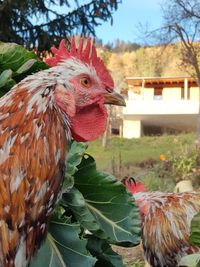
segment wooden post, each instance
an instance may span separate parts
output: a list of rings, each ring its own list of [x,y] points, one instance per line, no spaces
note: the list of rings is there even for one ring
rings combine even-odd
[[[184,80],[184,100],[187,100],[188,98],[188,80],[186,77]]]
[[[123,136],[123,120],[121,124],[120,122],[119,131],[119,135],[121,139]]]
[[[141,90],[142,100],[144,100],[144,89],[145,83],[145,79],[142,80],[142,85]]]
[[[107,120],[106,129],[103,136],[102,141],[102,147],[105,149],[107,147],[109,138],[111,133],[111,126],[112,128],[111,123],[112,112],[112,108],[111,106],[107,106],[107,110],[108,116]]]

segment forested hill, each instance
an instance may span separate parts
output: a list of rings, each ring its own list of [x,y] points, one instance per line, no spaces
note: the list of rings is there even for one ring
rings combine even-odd
[[[126,46],[124,42],[123,45],[124,46],[111,49],[113,47],[107,47],[99,48],[100,55],[104,60],[111,72],[115,80],[116,85],[121,89],[125,87],[124,78],[128,76],[133,76],[137,77],[146,76],[176,76],[191,75],[186,70],[185,66],[181,63],[180,52],[181,47],[180,44],[170,45],[166,47],[157,46],[145,47],[140,47],[134,44],[132,46],[128,45]]]

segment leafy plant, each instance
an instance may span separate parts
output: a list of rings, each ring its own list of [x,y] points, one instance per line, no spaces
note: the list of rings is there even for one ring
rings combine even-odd
[[[127,192],[124,186],[112,175],[97,170],[94,158],[85,153],[88,144],[72,142],[68,151],[67,166],[67,170],[62,190],[62,196],[57,205],[49,227],[49,233],[45,242],[33,260],[31,267],[41,267],[45,266],[58,267],[91,267],[89,266],[119,267],[123,266],[122,258],[112,250],[111,244],[126,246],[133,246],[139,243],[140,239],[140,221],[138,217],[138,209],[135,204],[132,195]],[[29,74],[49,67],[44,63],[39,61],[35,54],[26,50],[22,47],[15,44],[10,44],[0,43],[0,89],[1,95],[8,91],[11,87]]]
[[[195,149],[191,148],[190,148],[186,145],[184,146],[180,146],[178,153],[168,153],[168,161],[171,163],[173,176],[176,181],[190,178],[191,174],[193,174],[197,164],[198,153]]]
[[[42,267],[45,256],[49,266],[67,266],[71,267],[80,266],[123,266],[121,257],[112,250],[110,243],[126,246],[132,246],[138,244],[140,231],[138,215],[138,209],[134,204],[132,196],[128,194],[123,186],[111,175],[103,172],[99,172],[96,168],[95,160],[85,152],[86,146],[82,143],[73,142],[69,151],[69,157],[67,163],[69,170],[66,174],[65,181],[64,192],[57,206],[50,225],[50,232],[46,242],[37,255],[31,267]],[[50,259],[57,265],[50,265]],[[74,176],[74,182],[73,187],[71,181]]]
[[[17,83],[28,75],[43,69],[47,69],[48,65],[38,59],[38,58],[34,52],[30,52],[28,51],[23,47],[14,43],[8,43],[0,42],[0,96],[4,95],[7,91],[8,91]]]

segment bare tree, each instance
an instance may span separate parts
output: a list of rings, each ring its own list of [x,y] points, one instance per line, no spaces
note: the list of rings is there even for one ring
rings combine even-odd
[[[147,33],[146,37],[153,37],[154,40],[159,40],[159,43],[166,45],[174,43],[180,43],[181,47],[180,55],[183,67],[189,74],[196,78],[199,89],[199,97],[200,95],[200,64],[199,62],[200,54],[200,0],[166,0],[162,3],[163,23],[161,28]],[[199,148],[200,146],[200,104],[199,107],[199,113],[197,125],[197,135],[196,142]]]
[[[163,41],[167,43],[177,42],[177,41],[181,43],[181,58],[183,63],[185,67],[189,67],[190,74],[196,77],[199,85],[200,85],[200,67],[198,62],[198,58],[200,54],[198,42],[200,41],[200,0],[170,0],[165,2],[162,9],[163,13],[163,26],[161,30]]]

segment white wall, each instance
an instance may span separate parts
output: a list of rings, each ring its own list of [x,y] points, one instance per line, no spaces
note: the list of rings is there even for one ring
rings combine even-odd
[[[163,100],[169,101],[180,100],[181,100],[181,88],[163,88]]]
[[[154,88],[144,88],[144,90],[143,95],[144,93],[143,98],[145,100],[153,100],[154,98]]]
[[[126,138],[138,138],[142,136],[142,125],[141,121],[137,120],[139,121],[131,120],[124,120],[123,123],[123,137]]]
[[[198,102],[199,98],[199,88],[197,87],[191,87],[190,89],[189,87],[190,95],[190,100],[197,100]]]

